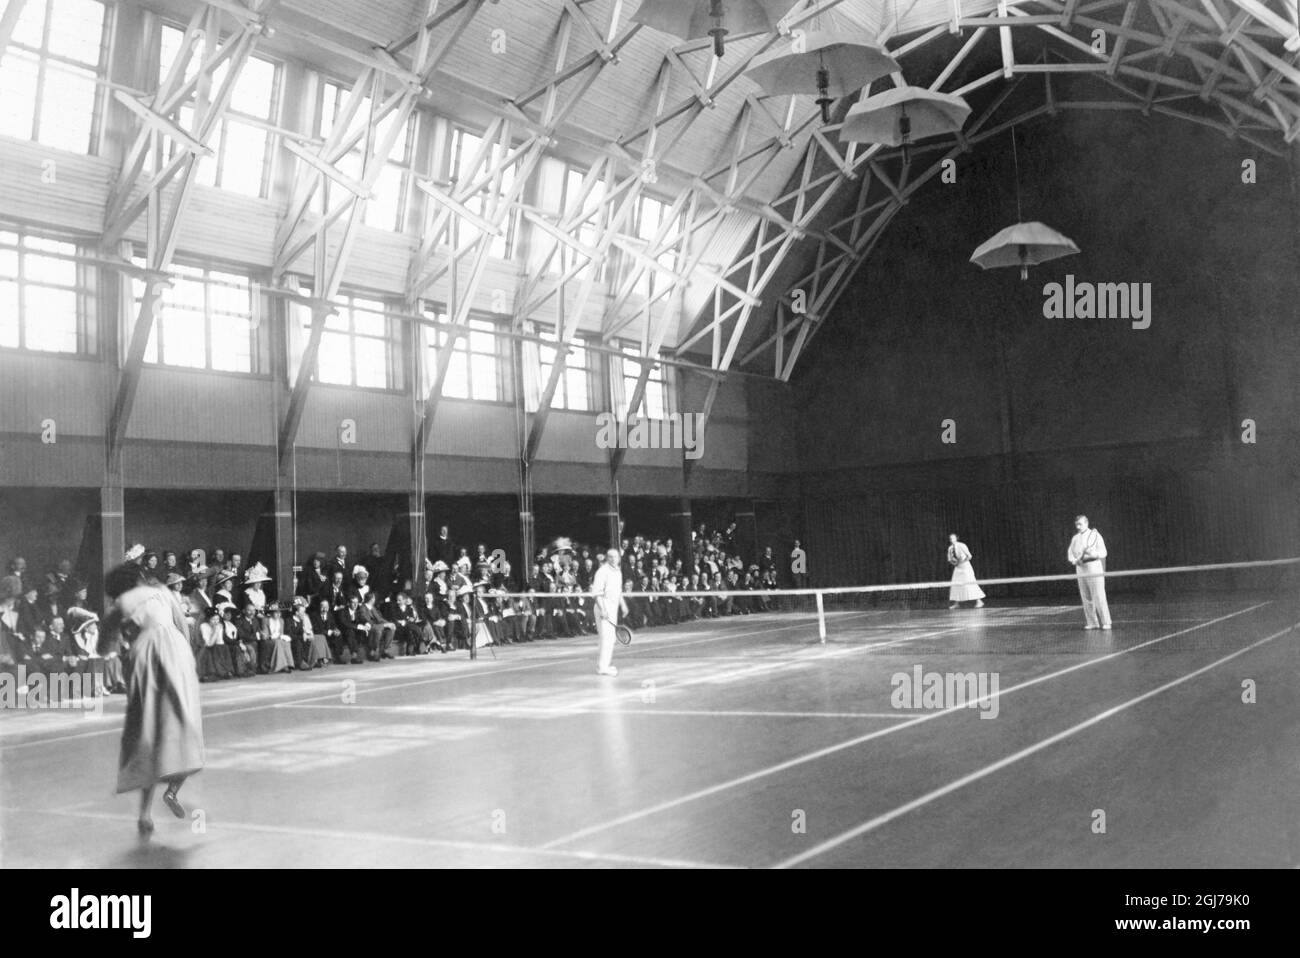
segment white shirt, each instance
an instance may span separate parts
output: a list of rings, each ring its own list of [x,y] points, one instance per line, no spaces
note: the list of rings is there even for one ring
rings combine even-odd
[[[596,594],[603,615],[616,617],[621,599],[623,590],[621,570],[617,567],[606,564],[602,564],[593,577],[591,589]]]
[[[1096,529],[1090,528],[1082,532],[1078,533],[1072,538],[1068,552],[1068,561],[1072,564],[1077,563],[1086,552],[1095,559],[1101,559],[1107,556],[1104,540]]]
[[[969,561],[972,556],[965,544],[959,541],[948,548],[949,560],[958,564]]]

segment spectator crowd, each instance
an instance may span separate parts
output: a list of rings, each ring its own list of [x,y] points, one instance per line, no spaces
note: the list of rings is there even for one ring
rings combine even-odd
[[[600,559],[600,549],[561,538],[538,551],[525,578],[515,578],[502,550],[456,545],[445,525],[434,538],[417,589],[375,542],[356,560],[344,545],[312,555],[288,590],[276,590],[266,566],[222,549],[158,552],[134,545],[124,559],[138,565],[145,578],[174,592],[186,619],[201,681],[313,670],[333,664],[356,664],[492,644],[514,644],[596,633],[590,588]],[[740,557],[735,524],[710,532],[702,523],[685,545],[669,539],[623,538],[620,545],[628,624],[635,629],[771,610],[775,600],[759,591],[803,582],[799,562],[779,568],[771,546],[748,564]],[[23,558],[13,558],[0,582],[0,672],[23,666],[27,673],[93,672],[107,694],[125,692],[122,658],[130,653],[120,642],[99,643],[100,611],[66,559],[42,576],[32,574]],[[797,541],[792,557],[803,557]]]

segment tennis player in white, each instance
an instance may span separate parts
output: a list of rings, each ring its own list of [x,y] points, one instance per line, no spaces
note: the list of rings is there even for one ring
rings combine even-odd
[[[1076,535],[1072,538],[1067,555],[1068,561],[1077,568],[1078,584],[1086,620],[1085,629],[1096,629],[1111,630],[1112,624],[1106,595],[1104,574],[1107,552],[1104,540],[1098,530],[1090,528],[1088,518],[1080,514],[1075,521]]]
[[[595,597],[595,604],[599,641],[599,659],[597,675],[617,676],[617,669],[611,664],[616,636],[615,630],[620,610],[624,616],[628,610],[622,591],[622,577],[620,567],[621,552],[613,547],[604,554],[604,562],[595,573],[591,587]]]

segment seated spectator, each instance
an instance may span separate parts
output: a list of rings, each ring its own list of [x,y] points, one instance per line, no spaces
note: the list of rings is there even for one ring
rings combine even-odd
[[[259,674],[276,674],[293,671],[294,667],[292,647],[284,627],[281,611],[279,605],[273,604],[266,607],[258,644]]]
[[[29,675],[39,673],[47,675],[59,674],[63,668],[63,651],[66,646],[65,624],[62,616],[57,616],[50,620],[47,628],[38,630],[32,640],[23,647],[23,663],[27,669]]]
[[[315,598],[325,589],[330,582],[330,578],[325,569],[325,553],[317,552],[312,555],[307,566],[298,577],[297,594],[309,598]]]
[[[342,643],[345,655],[344,664],[363,664],[366,660],[366,652],[372,647],[371,634],[373,628],[359,594],[354,591],[349,593],[346,607],[336,617],[342,636]]]
[[[304,671],[319,668],[329,663],[332,654],[325,635],[317,635],[308,608],[308,601],[306,597],[299,595],[292,600],[292,612],[285,624],[289,635],[297,668]]]
[[[476,582],[472,609],[477,637],[480,627],[485,628],[488,634],[488,641],[479,641],[476,637],[476,645],[493,644],[501,644],[501,618],[491,595],[491,583],[486,577]]]
[[[229,605],[230,624],[233,628],[234,640],[231,644],[231,631],[227,629],[226,638],[230,651],[236,677],[246,677],[256,674],[258,661],[258,643],[260,639],[261,629],[255,605],[246,604],[241,615],[235,616],[233,603]]]
[[[43,586],[38,605],[41,622],[48,623],[55,617],[60,617],[66,612],[67,606],[64,600],[64,589],[58,582],[46,581]]]
[[[376,542],[370,545],[368,554],[362,559],[360,564],[367,570],[370,582],[375,586],[382,589],[385,580],[384,573],[387,564],[381,546]]]
[[[331,568],[331,581],[319,595],[317,599],[324,599],[330,603],[331,610],[336,616],[346,609],[349,590],[344,581],[345,574],[341,569]]]
[[[212,597],[215,605],[229,604],[234,607],[234,589],[233,585],[235,577],[233,573],[228,570],[222,570],[216,574],[213,580],[213,584],[216,590]]]
[[[515,630],[521,641],[531,642],[536,639],[537,614],[535,596],[535,590],[530,588],[527,593],[513,597],[512,601],[515,609]]]
[[[187,588],[192,589],[202,587],[206,593],[210,575],[210,570],[207,565],[205,554],[202,549],[192,549],[188,555],[182,571],[187,580]]]
[[[57,587],[60,604],[64,607],[71,606],[75,589],[76,581],[72,574],[72,562],[67,559],[61,559],[56,565],[55,569],[48,573],[46,578],[49,583]]]
[[[422,626],[422,640],[426,651],[434,647],[444,654],[447,650],[446,638],[447,620],[446,587],[445,578],[446,566],[440,561],[435,564],[442,567],[436,575],[441,577],[442,581],[435,577],[434,584],[424,595],[424,603],[419,609]],[[437,590],[440,584],[442,591]]]
[[[411,602],[409,594],[405,591],[398,593],[389,610],[389,618],[395,629],[395,639],[398,647],[405,656],[427,653],[431,643],[426,643],[422,620],[418,611]]]
[[[268,600],[263,589],[263,584],[272,581],[268,574],[265,566],[260,563],[255,563],[245,573],[243,585],[243,605],[247,606],[250,602],[254,607],[260,616],[268,606]]]
[[[39,587],[36,580],[23,583],[23,592],[16,604],[18,619],[18,631],[29,640],[38,628],[43,628],[45,624],[45,618],[39,600]]]
[[[328,568],[331,575],[335,572],[340,572],[347,576],[351,571],[352,565],[348,560],[348,549],[343,545],[337,545],[334,556],[330,560]]]
[[[448,616],[448,639],[454,649],[468,649],[470,645],[470,630],[472,619],[471,605],[473,598],[473,586],[467,574],[458,562],[457,569],[449,575],[448,582],[450,605]]]
[[[330,648],[334,664],[344,664],[351,660],[351,655],[329,597],[322,596],[318,600],[310,615],[311,628],[314,636],[323,637]]]
[[[22,652],[22,644],[21,635],[18,630],[18,615],[15,606],[22,593],[22,580],[16,575],[11,574],[0,578],[0,672],[16,675]]]
[[[67,619],[68,633],[63,652],[65,671],[93,677],[94,695],[102,694],[104,679],[104,663],[98,650],[99,632],[99,617],[84,610],[70,610]]]
[[[197,666],[200,682],[204,682],[228,679],[234,677],[234,672],[229,648],[226,644],[222,610],[216,607],[205,609],[200,624],[200,632],[202,643],[197,660]]]
[[[399,653],[396,638],[397,626],[383,616],[378,607],[378,599],[375,591],[369,591],[365,597],[364,607],[372,627],[370,632],[371,642],[370,656],[373,661],[395,658]]]

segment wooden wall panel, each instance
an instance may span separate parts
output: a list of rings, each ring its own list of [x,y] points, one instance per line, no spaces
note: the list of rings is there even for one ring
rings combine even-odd
[[[143,372],[127,435],[129,439],[147,439],[194,443],[227,443],[248,445],[275,444],[277,432],[275,412],[272,402],[273,384],[268,379],[148,366]]]
[[[0,431],[39,436],[43,419],[55,418],[61,435],[103,437],[107,422],[106,371],[102,365],[92,360],[47,354],[0,350]]]

